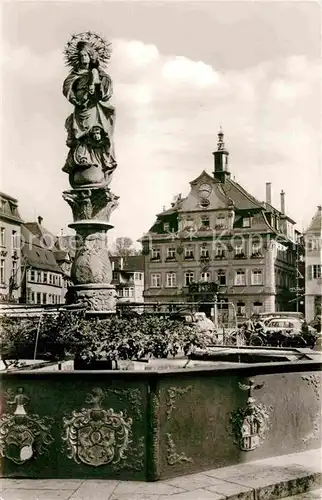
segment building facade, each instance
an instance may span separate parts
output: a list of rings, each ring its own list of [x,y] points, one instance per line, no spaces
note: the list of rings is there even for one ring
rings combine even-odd
[[[305,275],[305,309],[306,319],[309,323],[318,316],[321,316],[322,298],[322,277],[321,273],[322,269],[321,262],[321,252],[322,248],[321,243],[321,226],[322,222],[321,211],[321,206],[319,206],[309,226],[304,234],[305,246],[305,266],[306,270]]]
[[[112,267],[113,277],[112,284],[115,285],[118,296],[118,303],[143,303],[144,299],[143,295],[144,289],[144,257],[140,255],[135,256],[126,256],[122,257],[118,256],[114,256],[110,257]]]
[[[18,211],[18,201],[10,196],[0,192],[0,302],[14,303],[18,302],[21,291],[21,274],[24,268],[24,263],[22,262],[20,245],[21,237],[21,226],[23,222]]]
[[[210,301],[219,300],[223,309],[227,309],[224,303],[231,304],[237,315],[243,317],[258,312],[271,312],[277,310],[292,310],[294,297],[290,291],[296,284],[296,265],[297,243],[294,221],[285,214],[285,193],[281,192],[281,206],[280,211],[271,205],[271,183],[266,183],[266,202],[259,202],[241,186],[231,178],[228,163],[229,154],[225,147],[223,134],[221,130],[218,135],[218,149],[214,153],[214,171],[212,175],[204,171],[190,183],[190,193],[184,199],[179,194],[170,208],[157,215],[157,219],[151,228],[141,239],[145,259],[144,270],[145,277],[144,296],[146,302],[160,301],[165,302],[200,301]]]
[[[27,225],[23,225],[21,229],[23,242],[21,249],[23,259],[28,264],[22,280],[21,301],[23,303],[35,305],[45,305],[50,304],[55,305],[64,303],[66,291],[64,284],[64,273],[55,258],[55,252],[32,232],[27,227]]]

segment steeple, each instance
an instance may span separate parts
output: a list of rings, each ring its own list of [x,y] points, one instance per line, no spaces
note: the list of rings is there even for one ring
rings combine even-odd
[[[214,177],[221,182],[225,181],[226,177],[230,177],[230,173],[228,170],[228,160],[229,152],[226,150],[224,140],[224,134],[221,125],[218,134],[217,151],[213,152],[214,158]]]

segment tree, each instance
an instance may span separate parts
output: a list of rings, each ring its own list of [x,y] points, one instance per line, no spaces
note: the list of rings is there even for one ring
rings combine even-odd
[[[131,238],[127,237],[117,237],[115,243],[115,255],[123,257],[135,255],[139,255],[141,252],[137,250],[133,247],[133,242]]]

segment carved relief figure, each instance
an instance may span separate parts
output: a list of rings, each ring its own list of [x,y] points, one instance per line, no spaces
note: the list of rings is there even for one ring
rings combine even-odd
[[[255,400],[252,396],[252,391],[263,388],[263,384],[255,384],[254,380],[249,380],[249,384],[239,384],[240,389],[248,391],[247,407],[241,408],[232,413],[230,419],[229,432],[235,436],[235,443],[242,451],[251,451],[259,447],[265,439],[269,426],[269,413],[273,408],[260,404],[255,404]]]
[[[99,36],[91,32],[87,32],[72,36],[65,48],[65,55],[67,63],[72,68],[63,85],[63,94],[74,106],[74,111],[67,119],[65,125],[67,132],[67,145],[70,149],[63,171],[70,173],[71,184],[79,185],[102,182],[102,173],[106,185],[110,183],[111,175],[117,165],[115,158],[113,138],[115,118],[115,109],[109,102],[113,92],[111,79],[103,68],[110,58],[110,46]],[[91,169],[86,174],[83,170]]]
[[[129,435],[131,431],[132,419],[124,416],[122,412],[115,412],[112,408],[106,409],[102,409],[102,403],[105,397],[104,391],[100,388],[94,388],[91,393],[87,395],[85,402],[93,407],[89,409],[83,408],[79,411],[74,410],[70,418],[64,417],[63,422],[64,432],[62,438],[67,444],[68,457],[74,459],[77,464],[81,462],[95,467],[111,463],[116,464],[126,457],[126,452],[130,443]]]
[[[20,387],[14,395],[10,389],[6,394],[7,404],[16,408],[13,414],[5,413],[0,417],[0,454],[19,465],[23,464],[36,455],[42,454],[47,450],[47,446],[53,442],[53,438],[50,433],[51,424],[54,420],[49,417],[40,417],[36,414],[27,414],[25,407],[30,400],[24,393],[24,389]]]

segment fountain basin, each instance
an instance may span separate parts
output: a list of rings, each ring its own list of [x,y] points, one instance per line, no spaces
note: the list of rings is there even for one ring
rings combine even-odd
[[[91,478],[153,481],[275,456],[319,448],[321,444],[320,421],[320,403],[321,363],[314,361],[279,362],[278,363],[240,364],[201,363],[191,367],[162,370],[156,366],[148,370],[90,371],[38,371],[26,370],[1,373],[1,381],[4,397],[2,420],[3,452],[2,475],[6,477],[52,478]],[[244,420],[252,405],[263,419],[264,425],[251,428],[248,442]],[[19,464],[19,454],[28,436],[34,451],[31,458]],[[35,435],[39,419],[43,419],[46,433]],[[19,429],[16,411],[22,413],[22,406],[27,416],[20,416]],[[26,399],[21,401],[21,393]]]

